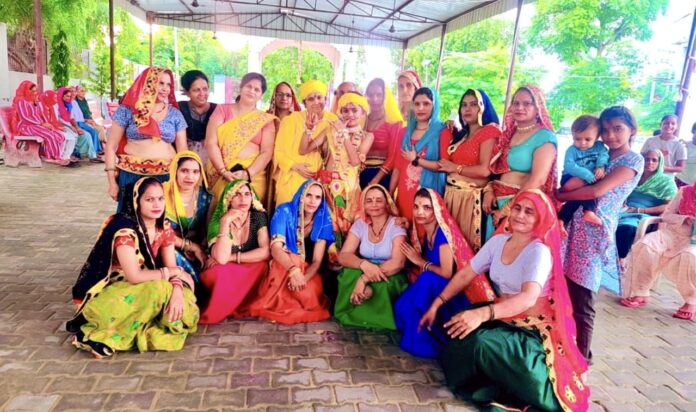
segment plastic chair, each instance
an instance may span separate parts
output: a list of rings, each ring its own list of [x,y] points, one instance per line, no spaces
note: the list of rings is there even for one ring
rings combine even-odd
[[[42,167],[42,163],[39,154],[40,145],[43,143],[43,138],[36,136],[20,136],[16,134],[15,121],[15,113],[13,107],[0,107],[0,131],[4,137],[5,143],[5,165],[11,167],[17,167],[21,164],[25,164],[31,167]]]

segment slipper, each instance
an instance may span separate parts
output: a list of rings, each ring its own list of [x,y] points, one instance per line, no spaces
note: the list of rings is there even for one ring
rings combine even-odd
[[[66,165],[65,166],[65,167],[72,168],[79,167],[80,165],[79,161],[72,161]]]
[[[675,319],[676,318],[684,320],[693,320],[694,316],[694,312],[692,312],[686,311],[680,308],[672,315]]]
[[[634,297],[625,298],[620,300],[619,303],[624,306],[630,308],[639,308],[645,306],[649,303],[649,299],[647,298],[634,296]],[[642,300],[637,300],[639,298]]]
[[[92,163],[104,163],[106,162],[102,159],[98,157],[94,158],[90,158],[89,161]]]

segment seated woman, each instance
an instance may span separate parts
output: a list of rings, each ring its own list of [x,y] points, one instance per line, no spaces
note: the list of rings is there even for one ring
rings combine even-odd
[[[436,358],[445,346],[446,336],[441,325],[456,313],[470,306],[472,302],[480,302],[493,300],[495,294],[483,276],[473,281],[467,293],[458,295],[449,300],[438,316],[438,321],[432,331],[420,331],[418,325],[420,320],[434,299],[439,296],[456,269],[465,266],[473,255],[473,251],[459,230],[456,222],[446,208],[444,199],[432,189],[421,188],[416,194],[413,207],[414,221],[411,238],[411,244],[405,243],[401,246],[405,255],[417,268],[412,280],[412,284],[402,295],[396,303],[395,310],[397,327],[403,333],[400,345],[402,349],[416,356]],[[475,287],[481,288],[475,291]]]
[[[626,258],[633,243],[638,226],[643,218],[651,216],[658,216],[666,209],[667,203],[675,197],[678,190],[674,178],[664,173],[664,157],[660,151],[652,150],[643,154],[644,161],[644,170],[637,186],[626,199],[624,211],[620,215],[616,232],[616,241],[619,259],[622,260]]]
[[[235,103],[218,105],[210,118],[206,133],[205,145],[209,158],[206,170],[211,185],[214,198],[214,206],[218,201],[226,185],[233,180],[242,179],[250,181],[255,192],[261,199],[265,199],[266,189],[266,168],[272,159],[275,135],[274,116],[256,108],[267,88],[265,76],[252,72],[244,75],[240,84],[240,93]]]
[[[397,225],[396,218],[398,214],[395,204],[384,187],[380,185],[370,185],[364,189],[361,200],[362,210],[361,217],[354,222],[338,257],[338,261],[344,268],[338,276],[338,296],[333,314],[341,325],[396,330],[392,306],[401,293],[407,288],[407,282],[403,270],[405,259],[400,247],[406,240],[406,231]]]
[[[301,186],[291,201],[278,206],[272,219],[270,227],[272,260],[269,275],[260,286],[258,300],[251,305],[250,311],[252,316],[257,316],[284,324],[290,324],[321,321],[330,318],[329,303],[323,292],[322,278],[318,272],[322,263],[326,249],[334,241],[333,230],[328,207],[324,198],[322,185],[314,180],[307,180]]]
[[[58,122],[61,123],[63,130],[67,130],[76,136],[76,143],[72,155],[78,158],[89,158],[92,162],[99,163],[101,158],[102,159],[95,148],[91,135],[81,128],[72,117],[69,112],[64,116],[65,113],[60,113],[61,107],[65,110],[64,101],[72,99],[72,91],[68,88],[60,87],[55,94],[55,99],[56,103],[53,107],[53,114]]]
[[[210,292],[210,301],[201,315],[200,323],[219,323],[229,316],[238,318],[249,317],[248,305],[255,299],[254,293],[261,280],[267,273],[270,254],[266,212],[247,180],[234,180],[227,185],[209,223],[208,239],[211,246],[210,258],[212,262],[201,275],[201,281]]]
[[[500,297],[492,304],[464,311],[452,317],[445,325],[450,341],[440,358],[448,386],[457,394],[469,400],[490,405],[502,403],[517,408],[550,411],[587,411],[590,391],[582,380],[587,364],[574,342],[575,326],[560,257],[560,236],[555,209],[547,197],[538,190],[527,190],[519,193],[512,202],[508,228],[511,233],[497,234],[489,240],[467,265],[457,272],[420,321],[419,327],[430,329],[436,319],[439,308],[455,296],[477,275],[488,271],[491,279],[500,292]]]
[[[174,253],[175,235],[164,217],[164,193],[161,183],[153,178],[144,178],[137,181],[124,211],[108,218],[72,290],[74,302],[81,303],[75,317],[67,322],[66,329],[74,335],[72,342],[76,348],[88,351],[96,358],[110,357],[116,351],[125,351],[137,349],[141,352],[149,350],[181,350],[187,337],[196,331],[199,312],[193,291],[194,283],[190,275],[177,266]]]
[[[212,196],[207,190],[207,184],[200,157],[194,151],[181,151],[171,161],[169,180],[163,184],[165,195],[165,217],[176,234],[175,251],[177,265],[181,267],[192,276],[197,283],[201,268],[206,264],[205,242],[206,226],[206,220]]]
[[[623,277],[622,288],[626,297],[619,302],[624,306],[635,308],[644,306],[649,303],[650,290],[660,272],[675,283],[677,289],[685,303],[672,315],[677,319],[692,320],[696,311],[696,243],[694,233],[694,218],[696,214],[696,188],[692,185],[682,187],[676,197],[667,206],[662,216],[663,221],[657,231],[648,234],[634,244],[627,258],[627,269]]]
[[[75,88],[60,87],[57,91],[59,99],[58,100],[59,113],[61,118],[67,122],[71,122],[76,127],[85,132],[89,137],[96,152],[99,154],[103,153],[102,145],[100,140],[98,130],[85,122],[85,117],[79,105],[74,101],[75,97]]]
[[[57,112],[57,95],[55,91],[51,90],[46,90],[38,97],[41,104],[45,121],[50,125],[52,129],[59,131],[65,138],[65,144],[61,154],[61,159],[70,159],[71,163],[75,166],[77,165],[78,158],[73,156],[79,137],[78,133],[73,130],[69,127],[65,125],[59,120]]]

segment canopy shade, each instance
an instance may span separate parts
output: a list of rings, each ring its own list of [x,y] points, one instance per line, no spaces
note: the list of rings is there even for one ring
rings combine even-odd
[[[151,23],[201,30],[233,32],[250,35],[286,39],[345,44],[364,44],[400,48],[409,47],[441,36],[443,26],[448,32],[502,13],[517,6],[517,0],[305,0],[117,0],[117,4]]]

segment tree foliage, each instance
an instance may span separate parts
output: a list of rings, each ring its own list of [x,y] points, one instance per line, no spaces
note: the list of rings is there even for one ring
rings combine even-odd
[[[274,88],[277,83],[284,81],[288,82],[296,88],[303,82],[307,80],[314,79],[320,80],[328,84],[333,80],[334,70],[330,61],[320,53],[316,51],[308,49],[302,49],[302,73],[298,72],[299,64],[299,50],[295,47],[286,47],[274,51],[266,56],[262,63],[262,71],[270,88]],[[268,100],[269,96],[268,93],[263,99]]]
[[[70,76],[71,62],[70,51],[68,46],[65,32],[60,29],[53,38],[51,44],[51,50],[50,59],[48,67],[51,74],[53,82],[56,87],[67,86],[69,82]]]

